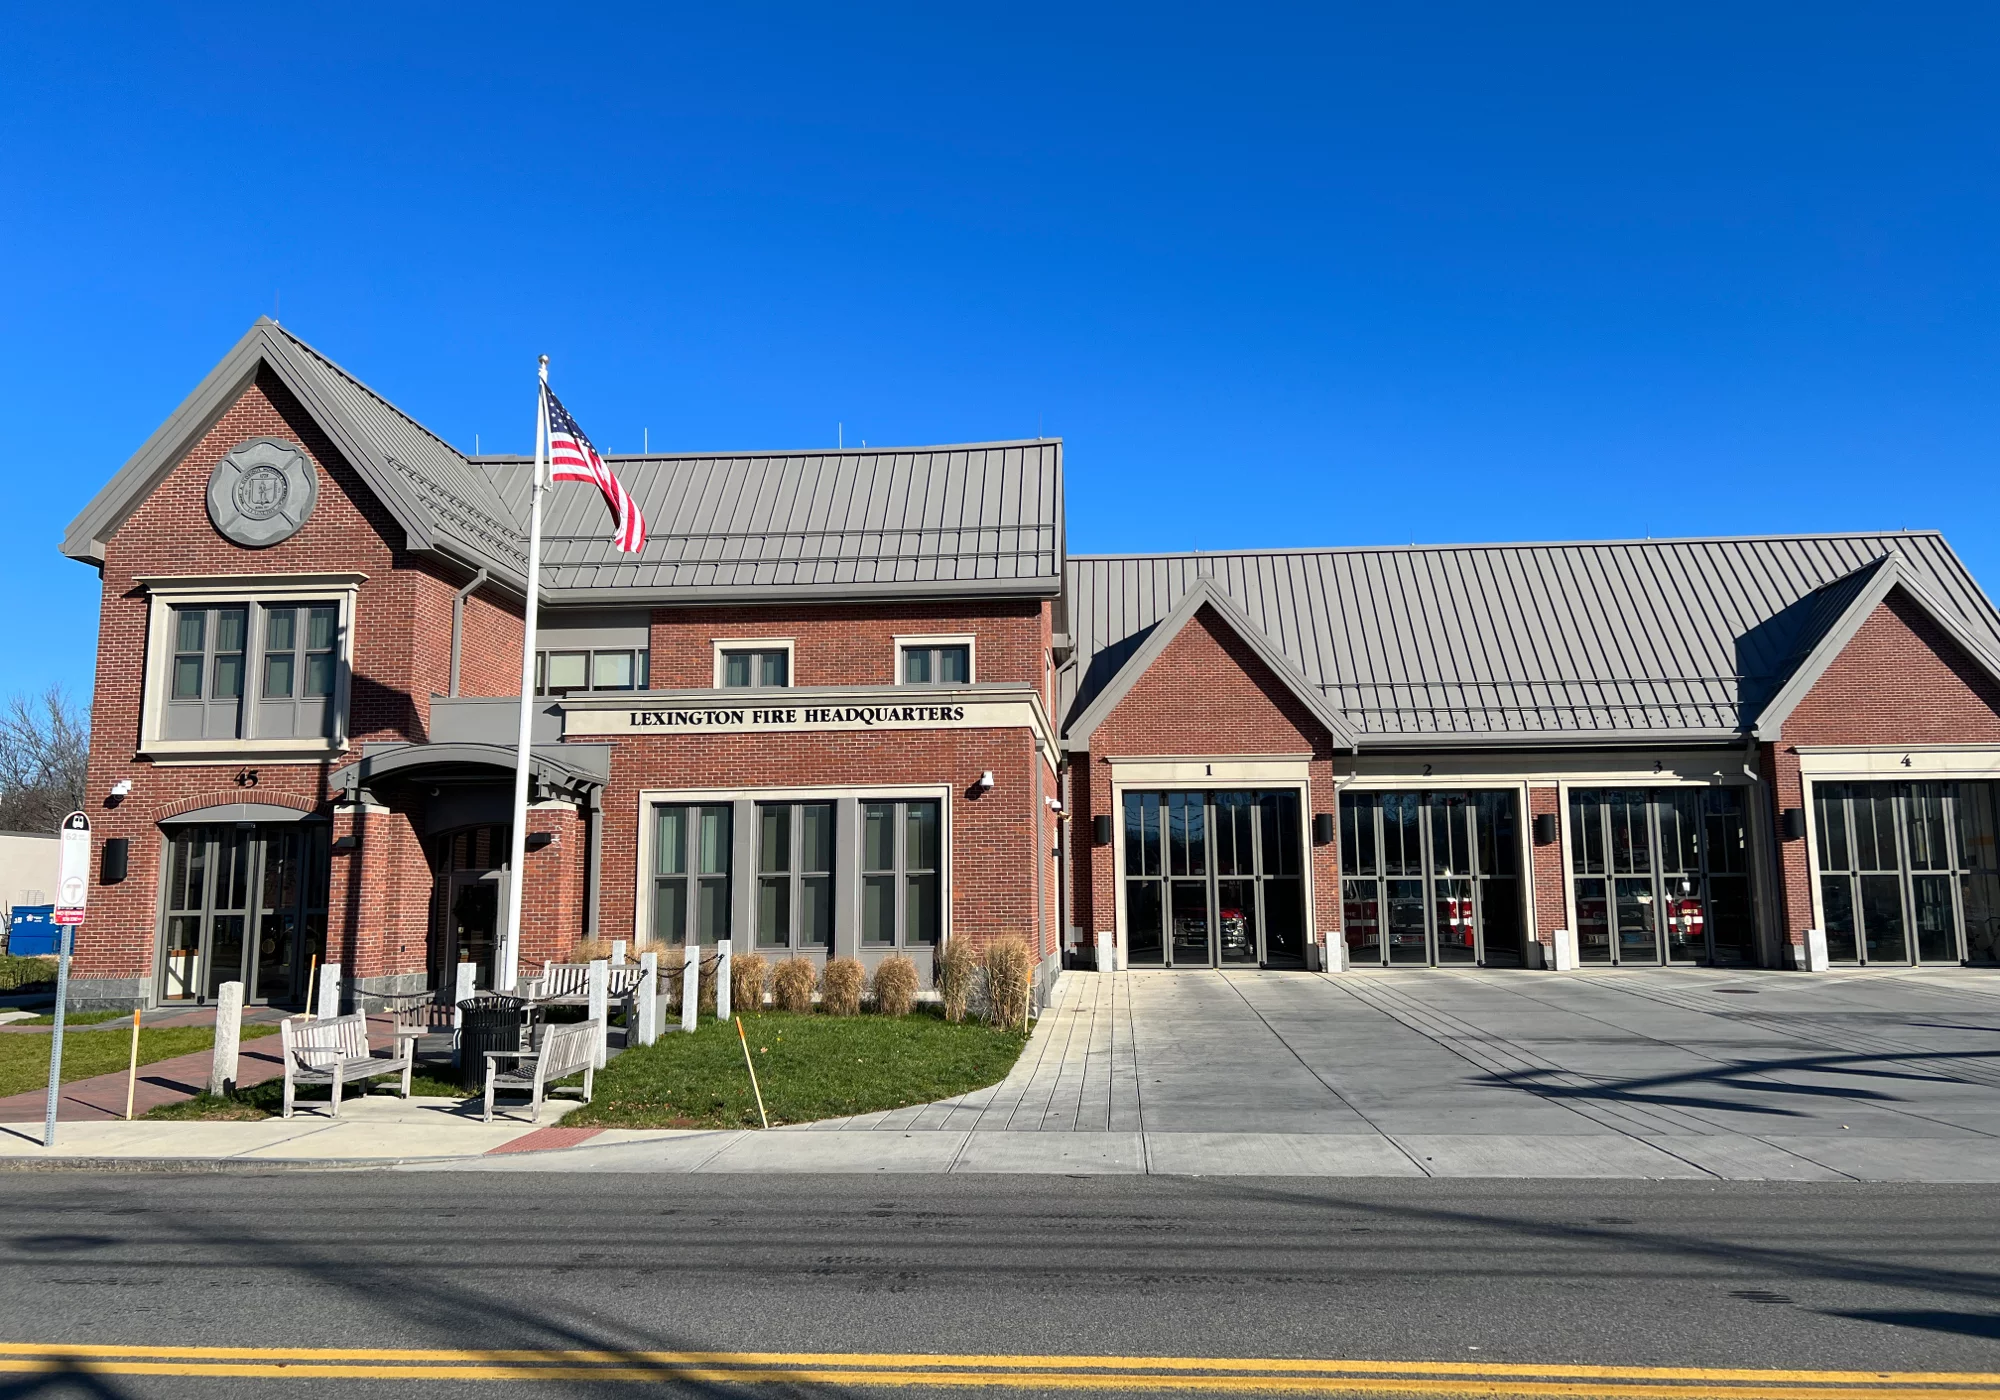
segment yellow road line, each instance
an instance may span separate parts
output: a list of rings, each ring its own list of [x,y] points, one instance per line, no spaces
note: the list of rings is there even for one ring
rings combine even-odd
[[[279,1370],[297,1372],[301,1363],[396,1363],[430,1369],[485,1364],[578,1367],[776,1369],[795,1375],[798,1368],[833,1368],[848,1372],[923,1368],[928,1375],[955,1371],[1056,1371],[1292,1373],[1305,1376],[1362,1375],[1455,1378],[1572,1378],[1627,1382],[1656,1381],[1785,1384],[1824,1386],[1942,1385],[2000,1388],[2000,1373],[1659,1367],[1455,1361],[985,1354],[713,1352],[709,1351],[220,1347],[216,1346],[18,1343],[0,1342],[0,1357],[158,1360],[189,1363],[252,1362],[279,1363]],[[352,1374],[352,1365],[335,1365],[334,1372]]]
[[[184,1376],[209,1378],[512,1381],[613,1381],[741,1384],[771,1382],[869,1387],[936,1386],[1092,1391],[1114,1390],[1273,1391],[1331,1395],[1370,1395],[1590,1397],[1624,1393],[1703,1400],[1732,1393],[1764,1400],[1825,1400],[1826,1396],[1860,1395],[1872,1400],[1994,1400],[1992,1390],[1939,1387],[1872,1386],[1842,1388],[1775,1386],[1717,1392],[1714,1386],[1653,1383],[1594,1385],[1583,1382],[1538,1382],[1523,1380],[1427,1380],[1416,1378],[1250,1374],[1232,1376],[1146,1373],[1048,1373],[792,1368],[737,1369],[691,1366],[534,1367],[472,1364],[451,1366],[136,1362],[54,1357],[0,1362],[0,1372],[110,1376]]]

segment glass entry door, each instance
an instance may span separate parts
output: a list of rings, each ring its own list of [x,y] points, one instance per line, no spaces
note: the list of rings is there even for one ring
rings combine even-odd
[[[316,823],[175,827],[167,839],[163,920],[157,986],[160,1001],[205,1002],[216,999],[224,982],[242,981],[247,1001],[286,1006],[300,1004],[309,958],[322,953],[327,909],[327,827]]]
[[[1304,966],[1303,850],[1297,790],[1229,791],[1127,792],[1124,797],[1126,954],[1129,966],[1210,967]]]
[[[1573,789],[1569,798],[1569,833],[1579,960],[1610,965],[1683,964],[1747,965],[1756,962],[1747,829],[1742,788],[1717,786],[1700,788]]]
[[[1814,793],[1820,903],[1831,960],[1858,964],[1993,962],[2000,953],[2000,862],[1996,862],[1996,783],[1816,783]]]
[[[1516,794],[1512,791],[1348,793],[1341,801],[1341,860],[1344,933],[1350,965],[1520,965],[1523,924]]]

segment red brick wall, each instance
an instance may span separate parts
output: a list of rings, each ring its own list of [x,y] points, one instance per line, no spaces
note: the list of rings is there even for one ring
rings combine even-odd
[[[1090,819],[1098,813],[1112,814],[1112,757],[1186,754],[1207,756],[1309,753],[1313,812],[1338,813],[1329,737],[1317,718],[1212,608],[1203,607],[1091,735],[1089,755],[1078,754],[1071,781],[1078,808],[1074,841],[1076,919],[1087,942],[1115,926],[1115,846],[1092,845]],[[1321,937],[1336,938],[1340,922],[1338,842],[1312,847],[1315,923]],[[1312,812],[1304,816],[1309,838]]]
[[[367,742],[427,738],[429,697],[448,688],[451,596],[459,582],[405,549],[402,532],[329,440],[275,378],[263,371],[106,543],[88,789],[97,845],[114,836],[130,840],[127,880],[93,889],[87,933],[78,942],[78,977],[150,977],[158,907],[162,817],[217,802],[248,800],[322,811],[330,797],[329,774]],[[368,576],[357,591],[349,718],[350,754],[334,762],[164,765],[137,760],[150,600],[134,578],[158,575],[295,574],[357,571]],[[361,818],[366,840],[355,856],[334,856],[329,956],[344,958],[351,978],[424,969],[429,873],[407,815],[370,813]],[[221,537],[207,518],[205,489],[215,464],[239,443],[262,435],[298,443],[319,469],[319,499],[312,516],[298,534],[267,549],[246,549]],[[519,664],[519,619],[477,597],[468,608],[467,677],[490,694],[506,691],[496,677]],[[103,796],[122,778],[134,784],[131,796],[114,806]],[[255,770],[255,786],[237,784],[244,769]],[[349,909],[361,922],[348,930]]]
[[[523,970],[538,969],[543,961],[565,961],[581,936],[587,869],[587,849],[583,816],[572,807],[538,807],[529,811],[527,825],[529,833],[550,832],[557,838],[553,845],[527,852],[523,900],[520,966]]]
[[[638,939],[635,916],[638,804],[640,791],[889,785],[937,783],[951,787],[951,930],[976,946],[1007,933],[1034,939],[1037,928],[1034,863],[1039,857],[1036,807],[1051,790],[1030,731],[1023,729],[956,730],[834,733],[677,735],[621,739],[615,750],[607,792],[600,937]],[[994,790],[973,796],[972,785],[988,769],[996,774]]]
[[[706,688],[714,684],[713,641],[736,638],[794,638],[792,685],[887,685],[897,682],[894,636],[920,634],[973,634],[976,682],[1008,682],[1045,686],[1049,604],[1035,600],[987,602],[808,605],[658,609],[654,612],[651,633],[651,684],[655,689]]]
[[[1563,874],[1563,840],[1567,839],[1566,816],[1561,812],[1560,789],[1555,787],[1529,786],[1529,827],[1533,866],[1534,933],[1537,941],[1552,948],[1554,931],[1563,927],[1567,916]],[[1557,815],[1559,839],[1546,845],[1535,843],[1532,837],[1534,818],[1546,814]]]

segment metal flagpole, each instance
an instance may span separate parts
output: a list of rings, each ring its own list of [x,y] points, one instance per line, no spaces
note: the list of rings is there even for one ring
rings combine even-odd
[[[542,498],[545,487],[545,464],[547,433],[546,390],[548,356],[539,357],[534,473],[531,485],[521,685],[505,930],[496,978],[496,991],[512,992],[517,985],[530,781],[529,771],[534,697]]]

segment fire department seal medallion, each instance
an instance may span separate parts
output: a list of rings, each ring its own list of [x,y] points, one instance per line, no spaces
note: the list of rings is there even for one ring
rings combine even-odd
[[[293,535],[308,519],[317,500],[317,480],[313,465],[298,445],[262,437],[237,446],[216,467],[208,484],[207,503],[211,518],[219,532],[232,541],[252,548],[273,545]]]

